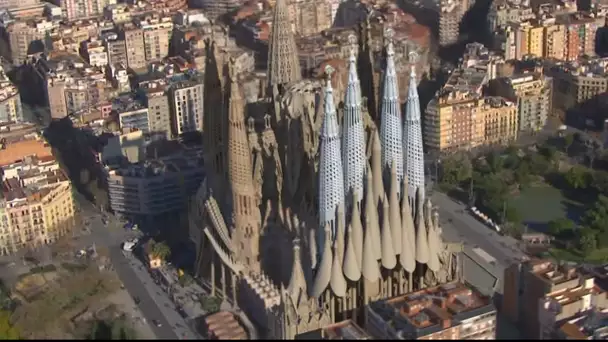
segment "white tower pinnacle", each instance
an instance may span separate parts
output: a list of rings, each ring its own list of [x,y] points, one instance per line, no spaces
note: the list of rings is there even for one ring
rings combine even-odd
[[[344,181],[341,151],[341,144],[339,127],[337,117],[336,109],[334,104],[333,91],[331,83],[331,74],[335,71],[331,66],[327,66],[325,70],[327,77],[327,83],[325,91],[324,105],[325,113],[320,134],[319,191],[319,231],[329,225],[333,240],[335,236],[337,221],[337,210],[340,204],[344,204]],[[319,251],[324,251],[325,238],[324,233],[316,237],[320,247]]]
[[[394,31],[390,28],[385,31],[385,39],[387,40],[386,51],[386,69],[384,74],[383,89],[383,95],[381,113],[381,122],[380,137],[382,149],[382,168],[384,176],[387,176],[393,162],[395,162],[398,181],[401,182],[403,178],[403,145],[402,127],[399,98],[399,93],[397,77],[395,68],[393,42]]]
[[[364,129],[361,108],[361,93],[360,84],[357,72],[357,62],[355,54],[357,47],[357,40],[354,35],[350,35],[348,39],[351,45],[351,50],[349,60],[349,70],[348,83],[345,95],[344,106],[344,110],[342,130],[343,134],[342,143],[342,160],[344,168],[344,178],[345,195],[351,195],[352,197],[346,199],[350,204],[353,198],[357,198],[362,199],[364,186],[363,179],[366,166],[365,142]]]
[[[425,179],[424,172],[424,157],[421,127],[421,118],[419,98],[417,90],[417,81],[415,67],[418,57],[417,52],[410,52],[409,57],[411,68],[408,93],[408,97],[406,105],[406,111],[404,120],[403,139],[403,150],[405,154],[404,169],[409,182],[409,186],[408,193],[410,197],[410,203],[415,203],[415,195],[420,188],[420,194],[424,196]]]

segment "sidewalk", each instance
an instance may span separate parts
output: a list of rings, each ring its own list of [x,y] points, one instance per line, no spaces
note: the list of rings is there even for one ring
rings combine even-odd
[[[119,290],[108,297],[107,300],[115,305],[130,318],[137,335],[136,334],[137,339],[145,340],[156,339],[157,338],[152,329],[144,317],[143,314],[133,299],[126,290]]]

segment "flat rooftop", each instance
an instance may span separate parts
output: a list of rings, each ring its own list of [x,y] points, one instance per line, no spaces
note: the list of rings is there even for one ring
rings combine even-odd
[[[556,327],[563,337],[567,339],[587,340],[588,339],[607,339],[608,335],[608,309],[599,309],[595,308],[590,310],[580,313],[573,318],[569,318],[566,322],[558,322]]]
[[[558,285],[581,277],[581,273],[575,267],[564,265],[558,265],[551,261],[536,259],[530,261],[531,273],[540,279],[552,285]]]
[[[11,164],[18,163],[28,157],[34,156],[40,159],[51,157],[53,157],[50,145],[41,139],[30,139],[14,142],[7,142],[2,146],[0,143],[0,167],[6,166]]]
[[[137,178],[151,178],[173,173],[181,173],[198,169],[202,169],[204,165],[202,148],[188,148],[184,147],[181,151],[169,156],[157,159],[144,161],[144,162],[129,165],[109,172],[111,176],[115,176]]]
[[[393,327],[397,330],[404,330],[419,337],[431,334],[459,325],[461,321],[494,311],[496,310],[491,302],[491,298],[480,293],[469,284],[459,283],[451,283],[427,289],[394,298],[380,301],[370,305],[370,309],[384,320],[386,324]]]

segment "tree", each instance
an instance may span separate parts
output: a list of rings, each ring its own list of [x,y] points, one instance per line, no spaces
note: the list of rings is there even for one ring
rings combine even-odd
[[[580,232],[579,243],[579,247],[583,252],[587,253],[594,250],[597,246],[596,232],[589,228],[583,228]]]
[[[441,167],[442,172],[441,177],[441,182],[447,185],[454,186],[458,185],[464,181],[470,179],[472,175],[472,164],[470,160],[466,155],[462,154],[456,154],[448,157],[441,161]]]
[[[503,166],[504,166],[503,161],[503,157],[497,152],[491,152],[486,158],[486,160],[490,169],[492,173],[497,173],[502,170]]]
[[[604,171],[594,171],[592,174],[591,186],[599,193],[604,195],[608,195],[608,172]]]
[[[550,234],[556,237],[563,237],[567,235],[570,235],[575,228],[575,224],[573,221],[566,218],[559,218],[549,222],[548,227]]]
[[[201,298],[201,305],[204,311],[208,313],[214,313],[220,310],[221,302],[218,298],[210,296],[206,296]]]
[[[125,321],[121,319],[116,319],[112,321],[100,320],[94,321],[91,327],[91,329],[86,339],[93,340],[131,340],[136,338],[135,334],[133,330],[125,324]]]
[[[572,134],[568,134],[563,137],[564,146],[564,151],[569,154],[569,150],[572,145],[574,141],[574,136]]]
[[[535,175],[543,176],[547,174],[550,170],[551,163],[547,159],[542,156],[538,154],[529,154],[524,157],[524,161],[528,166],[531,173]]]
[[[15,340],[20,339],[20,335],[19,331],[16,327],[12,325],[11,320],[11,316],[10,312],[5,310],[0,310],[0,339],[7,340]]]
[[[524,188],[530,184],[532,173],[531,175],[529,164],[526,162],[522,162],[514,171],[514,177],[517,183],[519,184],[520,188]]]
[[[165,261],[169,258],[171,254],[171,250],[168,245],[164,242],[154,242],[151,249],[153,255],[158,258],[164,261]]]
[[[589,184],[589,175],[586,169],[580,166],[576,165],[566,172],[564,176],[565,179],[570,188],[577,190],[587,188]]]
[[[539,149],[539,153],[543,156],[550,162],[552,162],[556,160],[557,155],[557,151],[555,147],[551,145],[547,144],[546,144]]]
[[[603,231],[607,229],[608,225],[608,196],[600,195],[594,205],[585,212],[582,218],[582,224],[592,230],[599,231]]]

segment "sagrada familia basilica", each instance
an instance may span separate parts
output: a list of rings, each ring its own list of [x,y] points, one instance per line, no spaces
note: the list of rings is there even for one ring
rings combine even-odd
[[[372,59],[364,22],[359,37],[350,36],[351,51],[348,63],[348,81],[341,99],[334,94],[332,67],[325,67],[325,82],[302,79],[294,38],[290,30],[286,0],[277,0],[270,40],[265,98],[254,103],[245,103],[233,59],[225,63],[218,59],[213,41],[208,41],[205,88],[204,145],[208,177],[192,201],[189,216],[191,230],[198,234],[197,276],[211,286],[213,293],[238,305],[263,331],[267,338],[288,339],[345,319],[364,321],[364,306],[377,300],[401,295],[426,287],[457,280],[460,276],[459,244],[443,242],[437,211],[425,195],[425,183],[420,110],[415,67],[411,68],[408,93],[403,116],[396,75],[391,28],[385,30],[385,65],[380,84],[374,84],[369,68]],[[417,55],[410,53],[413,66]]]

